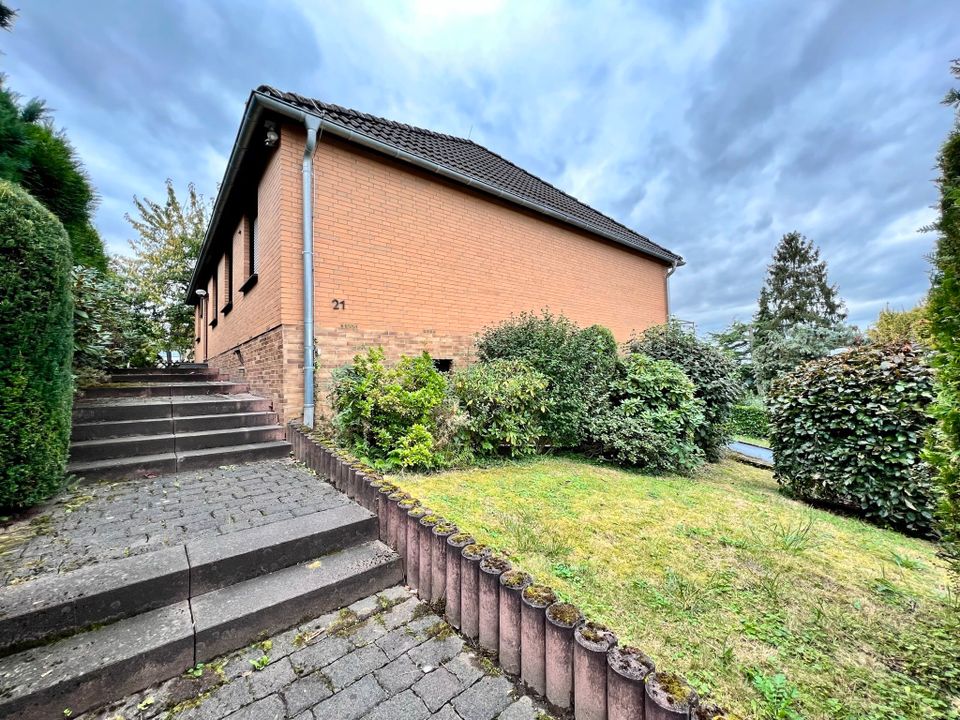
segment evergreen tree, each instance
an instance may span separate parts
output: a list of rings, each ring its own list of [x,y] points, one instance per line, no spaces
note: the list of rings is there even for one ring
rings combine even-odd
[[[761,389],[765,389],[774,378],[804,362],[824,355],[832,349],[853,340],[853,331],[844,324],[846,312],[836,286],[829,283],[826,262],[813,242],[798,232],[784,234],[777,247],[758,301],[758,310],[753,321],[752,357],[756,378]]]
[[[36,98],[21,104],[19,96],[3,86],[0,75],[0,179],[6,179],[23,187],[62,222],[70,238],[74,264],[106,270],[107,260],[102,241],[92,223],[97,197],[83,166],[63,132],[55,129],[44,102]]]
[[[126,214],[126,218],[139,237],[130,241],[133,257],[119,259],[118,263],[128,291],[149,316],[154,338],[170,363],[175,351],[181,360],[192,356],[194,341],[194,309],[184,303],[192,270],[199,253],[208,222],[210,207],[192,183],[188,185],[186,202],[182,203],[176,194],[172,181],[168,179],[166,183],[166,198],[164,203],[134,197],[136,216]]]
[[[939,421],[938,431],[932,438],[928,457],[939,473],[943,496],[939,511],[941,539],[945,556],[952,562],[955,571],[960,579],[960,90],[952,89],[943,101],[955,109],[954,125],[942,147],[939,158],[940,217],[933,227],[938,233],[937,245],[933,258],[932,286],[928,300],[929,337],[934,349],[933,362],[937,371],[938,397],[933,410]],[[960,60],[954,60],[951,70],[960,79]]]
[[[0,29],[8,30],[12,28],[13,23],[16,16],[17,12],[2,2],[0,2]]]
[[[713,342],[736,361],[739,380],[744,388],[752,392],[756,386],[756,380],[753,368],[752,355],[752,345],[753,325],[735,319],[724,331],[710,334]]]

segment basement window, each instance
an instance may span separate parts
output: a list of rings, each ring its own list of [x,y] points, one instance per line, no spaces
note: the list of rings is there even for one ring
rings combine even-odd
[[[453,362],[452,359],[434,359],[433,363],[436,370],[442,373],[447,373],[451,371]]]

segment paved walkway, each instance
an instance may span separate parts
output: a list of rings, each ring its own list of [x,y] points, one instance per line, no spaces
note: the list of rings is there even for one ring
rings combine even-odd
[[[381,720],[493,720],[541,720],[549,716],[491,664],[472,652],[447,624],[403,587],[396,587],[360,601],[340,612],[329,614],[195,669],[194,676],[185,674],[95,712],[82,715],[83,720],[222,720],[355,720],[361,718]]]
[[[30,519],[19,521],[0,531],[0,581],[4,585],[23,582],[48,572],[65,572],[92,563],[149,552],[210,535],[224,534],[340,506],[350,502],[346,496],[290,460],[274,460],[128,481],[83,485],[58,497]]]

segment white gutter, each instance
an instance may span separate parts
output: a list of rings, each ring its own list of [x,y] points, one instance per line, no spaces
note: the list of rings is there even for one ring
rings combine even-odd
[[[671,299],[670,286],[670,278],[674,273],[679,265],[683,264],[683,259],[679,258],[673,262],[671,266],[667,271],[665,276],[666,304],[666,313],[668,322],[670,318]]]

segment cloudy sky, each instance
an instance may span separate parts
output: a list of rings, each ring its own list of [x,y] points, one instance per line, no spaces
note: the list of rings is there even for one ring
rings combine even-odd
[[[124,219],[133,195],[161,197],[165,177],[182,187],[191,180],[209,197],[216,193],[249,90],[264,83],[420,126],[470,137],[687,258],[672,284],[674,311],[708,331],[751,316],[771,252],[782,233],[796,229],[818,242],[855,322],[865,327],[883,306],[910,307],[926,292],[932,236],[916,232],[933,217],[935,157],[953,116],[939,101],[950,86],[949,61],[959,55],[960,4],[954,0],[713,1],[597,2],[482,1],[348,2],[53,0],[6,0],[21,11],[13,32],[0,35],[0,71],[20,94],[45,98],[80,153],[102,198],[96,221],[111,251],[124,252],[130,233]]]

